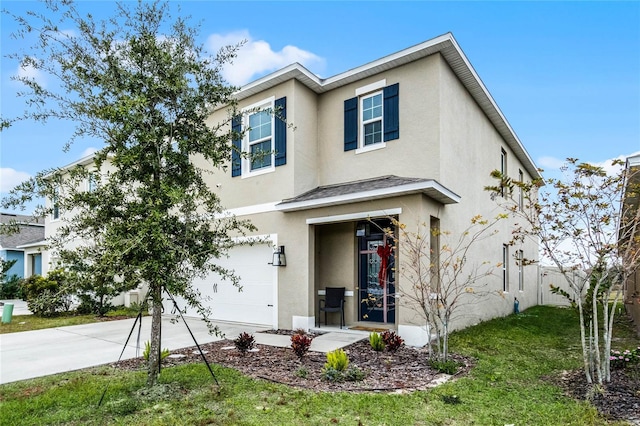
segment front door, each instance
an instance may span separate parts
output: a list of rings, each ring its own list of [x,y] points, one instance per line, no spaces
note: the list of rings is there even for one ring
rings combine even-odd
[[[395,258],[393,250],[393,239],[385,234],[380,228],[390,227],[390,222],[385,223],[370,224],[367,228],[371,232],[358,237],[359,243],[359,289],[360,305],[359,320],[386,323],[395,323]]]

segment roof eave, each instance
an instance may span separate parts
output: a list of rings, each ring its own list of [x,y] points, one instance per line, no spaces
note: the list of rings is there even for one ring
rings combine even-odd
[[[316,93],[323,93],[385,71],[425,57],[440,52],[449,65],[518,158],[520,158],[527,172],[534,178],[542,178],[539,170],[499,108],[496,103],[451,33],[447,33],[432,39],[326,79],[321,79],[299,63],[295,63],[244,86],[235,94],[236,99],[240,100],[269,89],[288,80],[295,79],[301,82]]]
[[[461,197],[443,186],[433,179],[428,181],[373,190],[309,200],[301,201],[284,202],[276,205],[276,210],[284,212],[289,212],[314,209],[324,207],[349,204],[386,198],[422,193],[444,204],[454,204],[460,202]]]

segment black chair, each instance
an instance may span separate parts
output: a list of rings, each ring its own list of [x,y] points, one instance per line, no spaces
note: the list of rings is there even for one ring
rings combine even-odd
[[[328,287],[324,290],[326,291],[325,299],[319,300],[318,317],[318,327],[320,327],[320,312],[324,312],[325,320],[325,325],[327,325],[327,313],[335,313],[340,312],[341,316],[340,329],[345,325],[344,314],[344,303],[345,287]]]

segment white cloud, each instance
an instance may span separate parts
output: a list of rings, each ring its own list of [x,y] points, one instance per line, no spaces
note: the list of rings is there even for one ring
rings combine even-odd
[[[537,162],[539,167],[546,171],[551,170],[559,170],[566,165],[566,160],[561,160],[554,157],[546,156],[544,157],[540,157]]]
[[[14,169],[10,168],[0,168],[0,192],[4,193],[8,192],[12,189],[17,185],[29,179],[31,175],[25,172],[18,171]]]
[[[20,78],[26,78],[35,81],[43,87],[47,86],[46,85],[46,81],[45,74],[31,65],[20,65],[16,71],[16,76]]]
[[[248,30],[242,30],[225,34],[212,34],[207,41],[207,46],[211,52],[216,52],[224,46],[235,45],[244,41],[232,63],[225,66],[223,70],[223,77],[232,85],[241,86],[264,74],[277,70],[293,63],[297,62],[308,68],[324,68],[326,59],[292,45],[287,45],[279,51],[274,51],[268,42],[261,40],[253,40]]]

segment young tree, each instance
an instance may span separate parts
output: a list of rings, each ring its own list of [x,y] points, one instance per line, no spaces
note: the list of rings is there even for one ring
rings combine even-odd
[[[2,118],[2,127],[10,126],[15,120],[35,120],[44,122],[52,118],[72,121],[77,126],[69,144],[77,138],[94,137],[104,141],[104,146],[96,154],[90,170],[81,166],[71,169],[45,171],[13,190],[4,205],[16,205],[35,196],[46,196],[52,203],[36,210],[38,215],[61,211],[62,226],[49,246],[64,259],[73,259],[72,253],[81,254],[94,279],[100,283],[119,282],[124,288],[144,283],[148,284],[152,310],[151,344],[147,384],[152,387],[157,381],[160,359],[160,330],[163,292],[181,296],[207,319],[208,313],[201,303],[199,292],[190,284],[194,276],[213,271],[237,284],[237,277],[210,261],[224,254],[232,244],[231,235],[251,229],[251,225],[232,217],[219,218],[222,210],[219,198],[205,183],[204,175],[209,171],[197,168],[191,160],[194,156],[202,158],[212,167],[224,168],[231,156],[233,139],[241,136],[231,130],[230,123],[234,105],[234,88],[227,86],[220,75],[221,66],[233,57],[237,47],[228,47],[210,57],[196,41],[198,28],[180,18],[171,18],[168,3],[138,1],[134,6],[124,3],[116,4],[116,15],[107,21],[96,22],[91,15],[82,16],[71,2],[47,1],[48,13],[14,16],[21,28],[16,37],[37,34],[38,41],[32,49],[12,57],[20,60],[23,67],[32,67],[56,79],[56,85],[43,86],[30,77],[14,77],[28,88],[23,94],[31,109],[15,119]],[[211,125],[207,120],[213,110],[221,107],[230,108],[229,120]],[[88,192],[81,184],[91,173],[96,179],[96,188]],[[83,241],[96,244],[99,249],[91,250]]]
[[[622,285],[638,266],[640,255],[637,249],[637,230],[640,218],[637,207],[633,211],[630,205],[622,202],[624,193],[631,176],[621,166],[621,162],[615,161],[613,165],[618,167],[620,171],[609,175],[604,168],[569,158],[564,169],[564,178],[525,182],[515,181],[495,170],[492,175],[498,182],[497,186],[487,187],[499,204],[521,223],[513,232],[514,241],[531,238],[540,243],[541,255],[556,266],[568,283],[570,290],[566,295],[575,301],[578,310],[585,376],[588,382],[601,384],[610,381],[610,356],[612,332],[616,308],[621,299]]]
[[[496,264],[485,260],[471,262],[471,253],[484,241],[497,233],[496,224],[507,216],[503,214],[491,219],[486,219],[479,215],[471,218],[468,227],[458,234],[441,230],[426,223],[418,224],[415,231],[408,231],[406,225],[391,217],[391,222],[398,231],[397,241],[393,230],[387,228],[385,232],[397,242],[394,249],[398,251],[399,265],[395,266],[405,284],[395,291],[403,305],[417,313],[424,322],[428,334],[435,333],[436,337],[435,351],[441,359],[446,360],[449,352],[448,341],[452,326],[459,314],[460,310],[491,295],[502,296],[501,290],[491,288],[487,280],[493,273],[494,267],[500,267],[501,263]],[[432,341],[427,344],[433,350]]]

